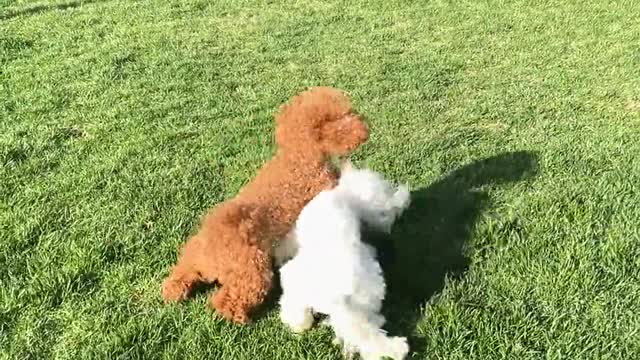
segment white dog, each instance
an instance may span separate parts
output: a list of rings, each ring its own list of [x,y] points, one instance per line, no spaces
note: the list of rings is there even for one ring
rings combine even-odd
[[[381,328],[385,321],[380,312],[385,293],[385,281],[373,247],[361,241],[361,222],[383,232],[389,232],[395,220],[409,206],[410,196],[407,186],[394,187],[379,174],[369,170],[357,170],[348,163],[343,168],[339,183],[334,189],[322,192],[313,199],[302,211],[291,233],[275,252],[276,264],[282,264],[288,256],[294,257],[280,269],[283,294],[280,300],[282,321],[296,332],[307,330],[314,324],[313,312],[328,314],[328,323],[334,330],[337,342],[342,344],[344,352],[349,358],[358,352],[363,359],[379,359],[385,356],[395,359],[403,359],[409,351],[405,337],[389,337]]]

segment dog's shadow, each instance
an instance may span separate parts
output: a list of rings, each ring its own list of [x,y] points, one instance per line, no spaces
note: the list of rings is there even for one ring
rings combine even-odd
[[[489,196],[482,188],[524,180],[537,174],[537,155],[530,152],[511,152],[476,161],[456,170],[427,187],[412,192],[411,206],[396,223],[391,237],[367,232],[366,239],[378,249],[379,259],[384,270],[388,288],[384,309],[387,321],[385,328],[393,334],[410,337],[412,351],[423,352],[426,342],[414,335],[417,323],[423,315],[422,308],[429,299],[443,288],[446,277],[454,278],[464,273],[468,266],[466,246],[479,215],[490,206]]]

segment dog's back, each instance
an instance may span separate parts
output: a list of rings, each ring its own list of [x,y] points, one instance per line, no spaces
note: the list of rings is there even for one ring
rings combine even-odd
[[[357,209],[353,208],[343,193],[334,188],[320,193],[303,209],[295,226],[294,235],[298,245],[298,251],[295,257],[281,269],[281,277],[283,284],[297,289],[306,288],[305,292],[313,297],[313,306],[316,311],[329,314],[333,312],[332,307],[342,299],[349,298],[353,305],[365,307],[377,311],[383,299],[385,286],[381,268],[376,260],[374,248],[361,241],[360,220]]]

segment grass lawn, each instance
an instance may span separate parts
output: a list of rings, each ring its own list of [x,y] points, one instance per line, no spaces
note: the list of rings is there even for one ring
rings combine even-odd
[[[194,231],[206,209],[235,193],[274,152],[272,115],[280,104],[309,85],[329,85],[347,90],[372,127],[371,140],[356,153],[353,160],[413,186],[413,205],[388,238],[370,240],[379,245],[389,287],[385,309],[390,333],[410,337],[413,359],[640,359],[640,6],[634,1],[385,1],[120,0],[54,1],[0,0],[0,359],[338,359],[330,329],[319,327],[296,337],[278,322],[276,290],[250,327],[235,326],[219,319],[207,308],[205,291],[186,304],[166,306],[161,303],[160,283],[175,260],[177,247]]]

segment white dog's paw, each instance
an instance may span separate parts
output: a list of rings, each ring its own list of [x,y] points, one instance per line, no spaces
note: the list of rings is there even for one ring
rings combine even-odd
[[[360,353],[362,360],[380,360],[385,359],[400,360],[404,360],[409,352],[409,348],[405,337],[389,337],[376,343],[374,347],[370,348]]]
[[[406,337],[391,337],[387,343],[387,347],[382,355],[390,358],[394,360],[403,360],[407,355],[409,351],[409,348]]]
[[[344,343],[340,340],[342,348],[342,355],[345,360],[350,360],[354,359],[358,352],[355,348],[348,346],[344,345]]]
[[[281,312],[281,318],[284,323],[294,332],[298,334],[310,329],[313,325],[314,321],[313,313],[309,310],[304,310],[306,311],[299,312],[295,314],[283,312]]]
[[[337,337],[335,337],[332,341],[332,345],[337,346],[343,347],[343,340],[341,338]]]
[[[341,353],[344,360],[350,360],[354,358],[358,353],[357,348],[354,346],[346,343],[344,339],[336,335],[332,340],[332,344],[341,348]],[[326,319],[322,323],[328,326],[331,326]]]

